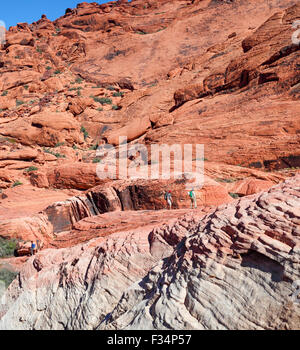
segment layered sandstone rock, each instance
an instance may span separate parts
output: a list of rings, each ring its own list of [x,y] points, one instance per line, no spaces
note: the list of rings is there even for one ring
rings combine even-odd
[[[2,308],[1,329],[216,329],[300,329],[300,312],[293,282],[299,280],[299,224],[300,178],[298,176],[263,193],[222,206],[201,219],[190,215],[155,229],[138,229],[117,233],[70,249],[46,250],[29,259],[20,273],[19,278],[13,282],[5,296],[5,304]]]
[[[40,240],[48,249],[28,261],[10,292],[1,327],[32,328],[201,328],[298,328],[299,310],[285,298],[291,290],[291,281],[298,277],[298,203],[299,179],[288,180],[284,186],[273,187],[299,172],[299,109],[299,46],[292,43],[300,8],[298,0],[209,1],[153,0],[136,0],[105,3],[81,3],[53,22],[45,16],[33,24],[20,23],[6,33],[7,41],[0,48],[0,234],[6,238],[17,238],[23,241]],[[199,208],[191,213],[185,179],[149,180],[100,178],[104,171],[96,150],[99,145],[109,144],[120,154],[119,139],[125,135],[130,146],[141,144],[149,150],[154,145],[204,144],[204,186],[196,191]],[[166,211],[165,190],[172,190],[173,211]],[[11,263],[19,267],[26,261],[26,257]],[[131,165],[138,157],[137,153],[128,156]],[[149,151],[149,165],[153,159]]]
[[[84,152],[103,143],[117,145],[121,136],[126,136],[129,142],[140,142],[144,144],[205,144],[205,159],[214,162],[272,171],[284,168],[295,168],[299,166],[298,137],[298,70],[297,65],[298,47],[292,44],[293,24],[300,14],[298,1],[270,1],[268,5],[260,1],[249,2],[241,1],[230,2],[192,1],[182,6],[182,1],[161,1],[149,1],[147,7],[140,1],[100,5],[83,3],[53,22],[45,17],[32,24],[21,23],[7,31],[7,44],[0,49],[1,94],[0,99],[0,138],[9,138],[23,146],[49,147],[52,154],[62,155],[54,149],[63,142],[67,148],[79,149],[76,156],[66,157],[65,163],[77,161],[84,158]],[[46,178],[48,169],[40,170],[43,175],[35,183],[42,187],[53,186]],[[21,174],[9,170],[10,181],[2,184],[5,189]],[[76,186],[70,170],[70,179],[64,179],[66,187]],[[242,13],[247,13],[248,22],[243,20]]]

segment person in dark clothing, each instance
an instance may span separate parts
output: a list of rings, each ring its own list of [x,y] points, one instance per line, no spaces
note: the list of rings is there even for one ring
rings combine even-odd
[[[169,209],[172,209],[172,198],[171,191],[167,191],[169,192],[165,192],[165,201],[166,199],[168,206],[169,204]]]

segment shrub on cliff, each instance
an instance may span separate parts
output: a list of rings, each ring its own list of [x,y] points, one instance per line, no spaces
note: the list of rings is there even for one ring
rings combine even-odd
[[[14,256],[15,248],[16,250],[17,241],[15,240],[10,240],[2,238],[0,238],[0,258],[2,258]]]
[[[3,281],[5,285],[6,288],[8,288],[8,287],[16,277],[18,274],[7,269],[0,269],[0,281]]]

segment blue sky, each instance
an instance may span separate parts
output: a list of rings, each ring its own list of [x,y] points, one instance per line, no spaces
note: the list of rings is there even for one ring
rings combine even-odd
[[[108,2],[107,0],[103,1],[73,0],[49,0],[45,1],[37,0],[1,0],[0,13],[0,20],[5,22],[7,30],[11,26],[24,22],[31,23],[36,21],[41,18],[41,14],[46,14],[49,19],[53,20],[65,14],[65,10],[68,8],[75,8],[78,3],[85,2],[91,3],[92,2],[96,2],[100,4]]]

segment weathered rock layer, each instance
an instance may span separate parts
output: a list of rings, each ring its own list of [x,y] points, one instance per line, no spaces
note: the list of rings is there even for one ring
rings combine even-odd
[[[6,294],[0,324],[0,328],[29,329],[300,329],[300,307],[293,282],[300,280],[300,205],[300,177],[298,176],[259,194],[243,198],[234,203],[224,205],[202,218],[190,214],[183,218],[153,229],[138,229],[121,232],[67,249],[46,249],[28,261]]]

